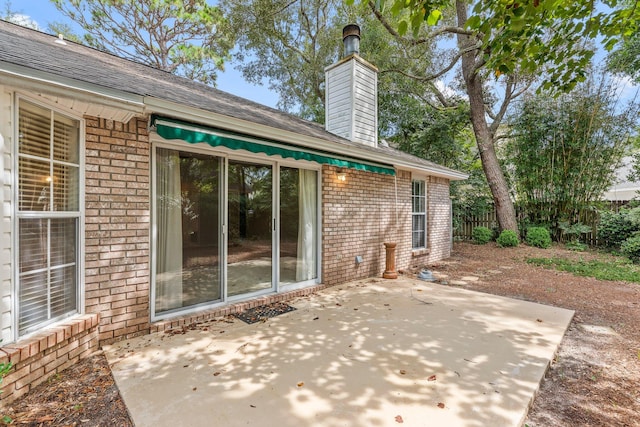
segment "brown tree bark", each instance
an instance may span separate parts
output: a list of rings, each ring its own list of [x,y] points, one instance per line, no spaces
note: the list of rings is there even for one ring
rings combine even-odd
[[[494,200],[495,208],[500,230],[511,230],[518,233],[515,209],[509,194],[507,182],[499,162],[495,148],[495,136],[491,131],[487,122],[483,94],[483,77],[477,72],[481,67],[482,53],[480,49],[471,48],[479,42],[476,38],[463,34],[457,34],[458,48],[466,52],[461,56],[462,71],[467,90],[470,106],[470,116],[484,172]],[[460,0],[456,0],[457,21],[462,28],[467,19],[467,2]]]

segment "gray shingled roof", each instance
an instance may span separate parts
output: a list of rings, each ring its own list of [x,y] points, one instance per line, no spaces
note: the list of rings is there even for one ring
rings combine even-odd
[[[349,141],[325,130],[323,126],[199,83],[144,65],[68,41],[63,45],[54,43],[57,37],[0,20],[0,78],[3,62],[28,68],[63,78],[82,82],[133,95],[148,96],[223,115],[331,142],[336,144],[336,153],[340,153],[340,146],[355,147],[363,152],[365,159],[367,151],[387,156],[392,164],[394,159],[437,170],[445,174],[461,175],[460,173],[388,147],[371,147]]]

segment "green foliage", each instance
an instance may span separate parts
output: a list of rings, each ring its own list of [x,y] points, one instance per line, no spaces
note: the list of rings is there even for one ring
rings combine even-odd
[[[485,244],[492,240],[493,233],[490,229],[486,227],[479,226],[474,228],[472,231],[472,238],[476,244]]]
[[[632,130],[637,122],[640,105],[630,104],[621,109],[615,87],[602,76],[583,83],[572,93],[555,98],[538,95],[528,96],[520,102],[510,119],[510,137],[505,150],[505,156],[511,165],[512,177],[518,199],[530,222],[549,224],[554,239],[562,241],[564,237],[561,222],[574,224],[592,216],[593,202],[600,199],[601,195],[615,180],[615,172],[627,150],[632,146]]]
[[[531,258],[527,259],[528,263],[558,270],[570,272],[578,276],[593,277],[600,280],[619,281],[624,281],[640,283],[640,267],[631,263],[628,259],[620,257],[612,257],[606,260],[596,259],[588,261],[580,260],[573,260],[557,257],[552,258]]]
[[[584,81],[594,51],[586,40],[600,39],[606,50],[611,50],[621,39],[637,32],[640,19],[640,9],[634,1],[608,3],[610,9],[598,8],[592,0],[536,0],[528,2],[519,2],[512,0],[495,1],[476,1],[472,3],[472,12],[463,26],[475,39],[479,40],[485,67],[496,76],[518,73],[533,74],[545,68],[543,89],[569,91],[579,82]],[[389,0],[382,4],[388,4],[392,13],[402,17],[397,29],[401,34],[412,28],[415,35],[423,24],[434,25],[446,19],[446,7],[453,2],[440,0]],[[463,2],[458,0],[460,7],[464,7]]]
[[[218,7],[210,5],[206,0],[192,0],[188,2],[177,0],[52,0],[58,10],[81,26],[86,33],[81,36],[83,42],[95,48],[179,75],[208,84],[215,84],[217,71],[222,69],[234,44],[234,33]]]
[[[623,42],[620,48],[612,52],[611,53],[608,58],[608,67],[611,71],[629,76],[635,83],[640,84],[640,30],[630,37],[626,38]]]
[[[640,235],[635,235],[627,239],[622,243],[620,248],[621,252],[635,263],[640,262]]]
[[[519,242],[518,236],[514,231],[510,230],[503,230],[500,234],[496,240],[496,242],[499,247],[514,247],[518,246]]]
[[[551,237],[548,229],[541,227],[531,227],[527,229],[526,238],[526,243],[531,246],[542,248],[546,248],[550,247],[551,243]]]
[[[640,223],[636,220],[636,216],[633,212],[640,213],[640,208],[634,208],[633,210],[623,209],[617,213],[610,211],[601,211],[598,226],[598,245],[610,249],[618,249],[623,242],[640,230]]]

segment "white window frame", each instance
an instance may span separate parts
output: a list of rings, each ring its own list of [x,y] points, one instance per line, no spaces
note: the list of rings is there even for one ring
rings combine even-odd
[[[412,251],[426,249],[428,245],[428,218],[427,214],[428,210],[427,185],[427,180],[424,178],[417,178],[413,177],[411,183],[411,219],[412,217],[411,226],[411,235]],[[414,246],[414,235],[417,233],[424,233],[424,244],[419,246]],[[424,217],[424,230],[416,230],[414,226],[416,217]],[[416,211],[415,208],[417,199],[423,199],[424,211]],[[415,188],[416,184],[421,184],[421,189],[423,190],[423,194],[415,194]]]
[[[13,262],[12,328],[13,342],[30,336],[51,325],[78,314],[83,313],[85,308],[84,293],[84,277],[85,193],[85,122],[83,118],[50,103],[37,100],[30,96],[16,93],[13,100],[13,160],[12,165],[13,171],[12,212],[13,232],[12,245],[14,249],[12,258]],[[27,102],[50,111],[52,122],[55,113],[78,122],[78,209],[74,211],[20,211],[19,206],[19,181],[20,177],[19,162],[20,155],[19,148],[20,135],[19,122],[21,101]],[[21,334],[19,320],[20,270],[19,219],[66,219],[72,218],[77,220],[76,231],[76,306],[74,310],[34,325]]]

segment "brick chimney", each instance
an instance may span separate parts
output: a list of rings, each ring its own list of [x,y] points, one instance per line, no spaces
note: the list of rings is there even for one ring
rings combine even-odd
[[[344,27],[343,32],[344,57],[336,63],[325,68],[325,127],[327,131],[355,142],[376,147],[378,142],[377,85],[377,68],[363,59],[359,55],[360,29],[358,25],[351,24]]]

